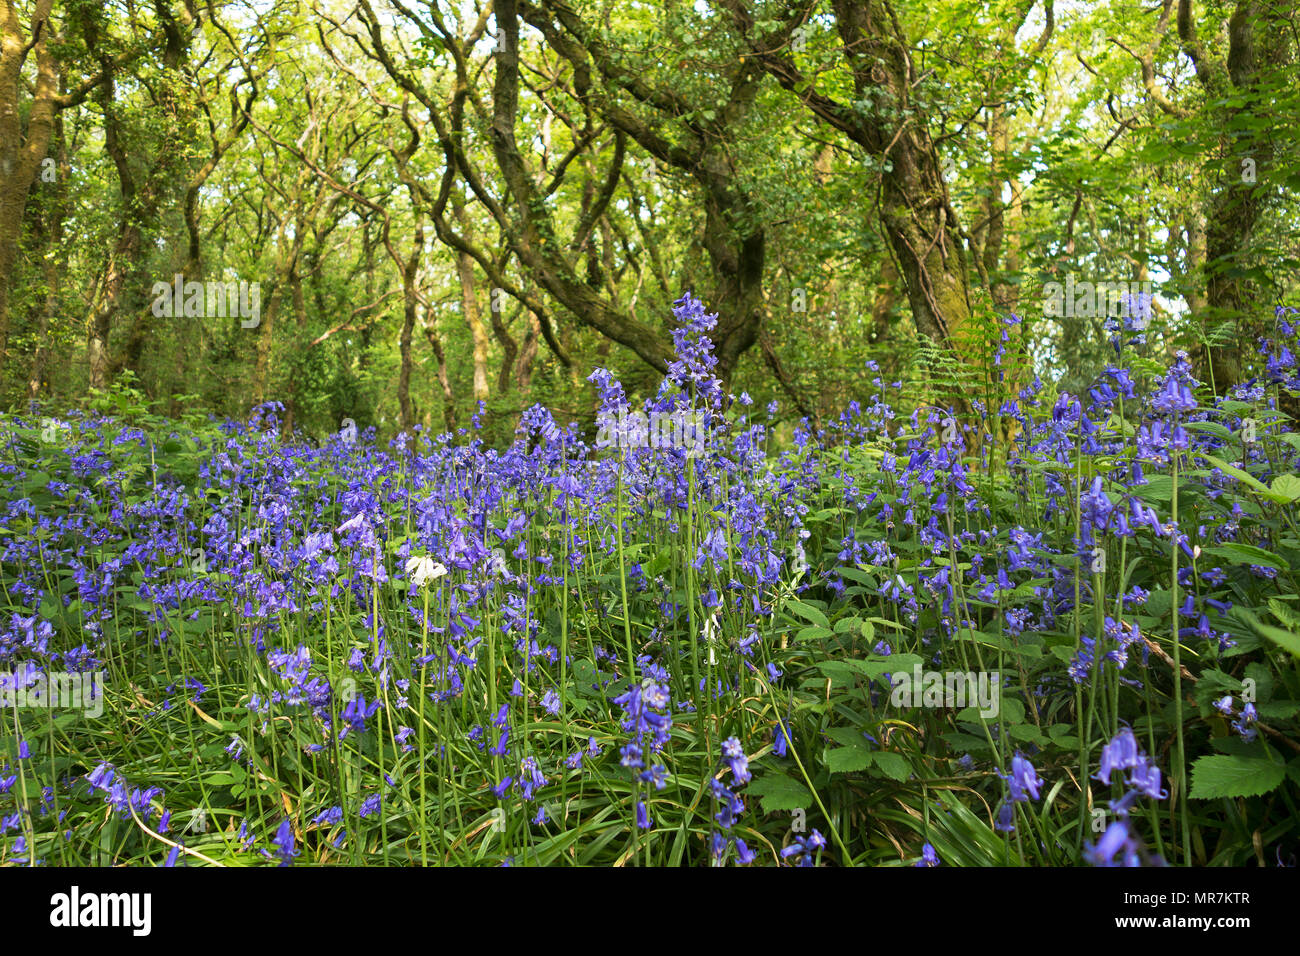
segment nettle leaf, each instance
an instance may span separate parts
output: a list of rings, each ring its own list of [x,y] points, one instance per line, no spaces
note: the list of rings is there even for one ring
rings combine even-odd
[[[1237,479],[1265,499],[1280,503],[1288,503],[1289,499],[1273,491],[1252,475],[1243,470],[1209,454],[1203,454],[1204,458],[1225,473]]]
[[[863,771],[872,764],[874,755],[868,750],[854,746],[826,750],[824,761],[827,768],[833,773]]]
[[[1295,716],[1300,710],[1300,701],[1290,700],[1277,700],[1255,705],[1260,716],[1269,720],[1286,720]]]
[[[838,743],[848,747],[867,747],[869,742],[864,735],[864,731],[857,727],[837,727],[829,728],[823,732],[825,736]]]
[[[1220,405],[1220,410],[1229,414],[1240,416],[1250,413],[1256,413],[1259,411],[1258,407],[1252,404],[1231,399],[1225,399]]]
[[[911,774],[911,766],[903,755],[886,751],[872,753],[873,761],[876,767],[882,774],[890,779],[900,782],[906,781]]]
[[[830,625],[826,616],[820,609],[799,601],[790,601],[785,609],[796,614],[812,624],[817,625],[829,631]]]
[[[1300,637],[1289,631],[1260,622],[1252,615],[1248,615],[1252,626],[1258,634],[1266,638],[1289,652],[1296,657],[1300,657]]]
[[[1170,592],[1166,589],[1153,589],[1144,603],[1146,612],[1158,620],[1170,612],[1172,599]]]
[[[776,773],[754,778],[747,787],[746,794],[758,797],[763,810],[767,813],[809,808],[813,802],[812,794],[803,784],[785,775]]]
[[[984,738],[958,731],[942,734],[942,739],[946,742],[954,753],[991,752],[989,742]]]
[[[1267,702],[1272,698],[1274,681],[1271,671],[1264,664],[1257,662],[1252,662],[1245,668],[1242,685],[1243,695],[1248,685],[1252,690],[1255,702]],[[1245,681],[1254,682],[1249,685]]]
[[[1267,605],[1270,611],[1283,625],[1294,629],[1300,627],[1300,614],[1286,606],[1284,602],[1275,598],[1270,598]]]
[[[819,640],[833,636],[833,632],[827,628],[815,625],[810,625],[799,630],[794,637],[795,641]]]
[[[1190,430],[1212,435],[1226,442],[1234,441],[1234,435],[1223,425],[1215,422],[1203,421],[1184,422],[1184,427]]]
[[[1235,542],[1229,542],[1223,544],[1203,549],[1203,553],[1225,558],[1235,564],[1248,564],[1274,568],[1280,570],[1290,570],[1289,566],[1274,554],[1259,547]]]
[[[898,654],[885,657],[873,655],[868,659],[846,659],[841,662],[865,677],[882,680],[886,673],[907,675],[900,683],[911,684],[914,666],[924,664],[919,656],[911,654]]]
[[[1285,775],[1285,765],[1263,758],[1221,755],[1203,756],[1195,762],[1192,769],[1193,781],[1190,797],[1197,799],[1258,796],[1270,792],[1282,783]]]
[[[1074,647],[1065,645],[1056,645],[1049,648],[1052,655],[1062,662],[1068,663],[1072,661],[1078,652]]]
[[[1293,475],[1281,475],[1274,479],[1271,485],[1271,490],[1276,493],[1287,498],[1288,503],[1294,502],[1300,498],[1300,477]]]
[[[1046,747],[1049,742],[1034,724],[1018,724],[1010,727],[1009,732],[1012,737],[1017,740],[1036,744],[1040,747]]]
[[[850,685],[854,683],[857,676],[855,669],[850,666],[848,661],[821,661],[815,665],[823,674],[837,684]]]
[[[1167,475],[1149,475],[1145,484],[1132,487],[1133,493],[1144,500],[1165,501],[1171,500],[1173,492],[1172,477]]]
[[[843,567],[836,570],[844,578],[862,584],[873,587],[877,586],[878,580],[878,575],[859,568]]]

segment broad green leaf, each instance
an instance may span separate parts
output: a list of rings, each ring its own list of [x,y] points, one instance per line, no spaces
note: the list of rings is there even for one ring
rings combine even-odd
[[[828,638],[833,636],[833,632],[825,627],[814,625],[810,625],[803,628],[796,633],[794,638],[796,641],[817,640]]]
[[[1230,475],[1249,487],[1261,496],[1269,500],[1280,503],[1288,503],[1289,499],[1276,493],[1252,475],[1247,472],[1212,455],[1204,454],[1204,458],[1213,464],[1226,474]]]
[[[1259,633],[1295,656],[1300,658],[1300,637],[1288,631],[1269,625],[1258,623],[1255,628]]]
[[[1223,544],[1203,549],[1202,553],[1224,558],[1235,564],[1248,564],[1274,568],[1280,570],[1289,570],[1289,566],[1274,554],[1256,546],[1233,542],[1228,542]]]
[[[853,772],[864,770],[872,764],[874,756],[872,752],[863,748],[853,747],[842,747],[825,751],[825,766],[833,773]]]
[[[802,783],[779,772],[754,778],[749,784],[745,792],[759,798],[764,812],[788,811],[798,809],[806,809],[813,804],[813,796]]]
[[[1288,502],[1293,502],[1300,498],[1300,477],[1288,474],[1279,476],[1271,482],[1271,489],[1279,495],[1285,496]]]
[[[1192,770],[1193,780],[1190,797],[1198,799],[1257,796],[1270,792],[1284,780],[1285,766],[1267,759],[1224,755],[1212,755],[1200,758],[1194,764]]]
[[[874,764],[885,776],[893,780],[901,782],[906,781],[911,774],[911,766],[903,755],[887,751],[879,751],[872,754]]]
[[[830,625],[828,619],[822,611],[812,606],[799,601],[790,601],[786,606],[786,610],[794,613],[811,623],[827,629],[829,634]]]

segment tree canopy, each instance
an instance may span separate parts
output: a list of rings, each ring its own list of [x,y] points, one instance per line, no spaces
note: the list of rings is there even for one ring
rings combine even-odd
[[[670,303],[691,290],[715,313],[718,372],[733,392],[780,403],[785,420],[831,417],[868,387],[871,359],[922,401],[993,401],[1037,375],[1067,390],[1084,390],[1108,358],[1108,324],[1137,301],[1150,306],[1151,348],[1171,356],[1186,349],[1200,378],[1221,390],[1254,374],[1242,346],[1271,327],[1275,306],[1296,301],[1298,154],[1297,22],[1291,4],[1266,2],[984,0],[936,4],[899,0],[724,0],[718,3],[530,0],[268,0],[264,2],[5,0],[0,8],[0,405],[74,402],[100,389],[134,389],[173,412],[192,407],[240,417],[263,400],[283,401],[290,427],[333,432],[345,417],[383,432],[464,427],[476,413],[494,441],[509,437],[523,408],[537,402],[590,421],[596,396],[584,380],[596,366],[613,369],[630,390],[651,389],[671,357]]]

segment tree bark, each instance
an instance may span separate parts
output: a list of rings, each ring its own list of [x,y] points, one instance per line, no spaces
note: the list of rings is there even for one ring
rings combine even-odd
[[[1263,212],[1267,189],[1260,180],[1271,175],[1274,152],[1270,131],[1254,122],[1264,101],[1260,81],[1271,78],[1287,61],[1289,27],[1274,6],[1254,0],[1239,0],[1228,24],[1228,52],[1222,64],[1210,59],[1200,43],[1192,0],[1179,0],[1178,29],[1182,51],[1193,61],[1212,113],[1206,119],[1220,130],[1218,155],[1211,160],[1212,190],[1205,208],[1205,307],[1199,316],[1207,328],[1207,341],[1202,342],[1196,353],[1197,376],[1212,383],[1220,395],[1244,377],[1242,342],[1251,342],[1263,328],[1251,318],[1250,310],[1257,291],[1245,272],[1252,264],[1251,240]]]
[[[24,211],[32,184],[46,155],[53,132],[58,86],[58,73],[50,42],[53,31],[51,16],[53,0],[36,0],[29,29],[25,32],[19,18],[19,8],[15,0],[0,0],[0,370],[8,370],[11,281],[17,261]],[[22,95],[24,91],[23,67],[30,52],[36,56],[36,78],[32,98],[27,107],[27,122],[23,123]]]
[[[790,38],[802,22],[803,8],[790,4],[782,27],[758,36],[754,19],[742,0],[724,0],[757,62],[819,118],[838,129],[881,165],[880,221],[903,278],[916,329],[936,341],[950,342],[971,316],[970,278],[958,220],[950,203],[937,152],[922,105],[912,100],[910,92],[917,80],[902,25],[888,0],[833,0],[832,11],[857,102],[871,102],[869,110],[851,106],[819,90],[815,78],[803,75],[790,53]]]
[[[417,285],[419,266],[422,258],[424,241],[423,226],[417,218],[412,237],[412,249],[402,272],[403,300],[403,323],[399,339],[400,370],[397,390],[400,413],[400,424],[402,432],[410,430],[416,422],[410,398],[411,358],[411,342],[419,304]]]
[[[455,255],[456,269],[459,282],[462,314],[471,336],[473,365],[473,396],[475,401],[487,401],[489,394],[487,375],[488,332],[483,322],[476,290],[473,259],[467,252],[456,250]],[[467,240],[472,241],[472,232],[463,204],[453,196],[454,214],[461,229],[461,233]],[[514,357],[509,353],[503,363],[502,377],[507,376]],[[502,343],[504,349],[509,341],[509,352],[514,353],[514,343],[507,337]],[[494,304],[490,298],[489,306]]]
[[[42,266],[46,295],[40,304],[35,346],[33,350],[27,392],[28,400],[35,400],[48,388],[47,375],[50,350],[49,331],[58,308],[62,277],[67,270],[68,250],[63,243],[64,230],[63,225],[67,210],[67,189],[71,173],[63,133],[62,114],[56,114],[53,142],[58,154],[54,184],[48,201],[41,217],[44,231]]]

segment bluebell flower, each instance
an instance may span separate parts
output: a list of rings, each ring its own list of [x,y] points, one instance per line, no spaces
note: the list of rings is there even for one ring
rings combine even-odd
[[[1137,766],[1139,759],[1137,742],[1130,728],[1123,727],[1110,742],[1103,747],[1099,768],[1095,778],[1104,783],[1109,782],[1114,770],[1125,770]]]
[[[1153,799],[1161,800],[1166,798],[1168,794],[1160,789],[1161,779],[1161,772],[1158,767],[1145,762],[1140,762],[1130,770],[1129,784],[1138,792]]]
[[[773,753],[779,757],[784,757],[787,755],[789,743],[789,737],[784,725],[782,722],[778,721],[774,728],[773,739]]]
[[[743,748],[738,739],[734,735],[722,743],[722,752],[730,767],[737,783],[747,783],[753,775],[747,769],[748,761]]]
[[[115,770],[110,763],[100,763],[96,767],[86,778],[90,784],[92,792],[96,789],[101,789],[108,790],[112,783],[115,774]]]
[[[335,825],[341,822],[343,817],[343,810],[341,806],[333,806],[317,815],[313,820],[313,824],[329,826]]]
[[[734,842],[737,852],[737,860],[740,865],[748,865],[754,862],[758,855],[749,848],[743,839],[737,837]]]
[[[1257,737],[1258,732],[1255,726],[1257,719],[1257,712],[1254,703],[1245,703],[1238,719],[1232,723],[1232,727],[1242,738],[1246,742],[1251,742]]]
[[[561,703],[559,696],[553,690],[548,690],[542,698],[540,702],[541,707],[554,717],[559,714]]]
[[[796,866],[805,867],[811,867],[815,865],[816,853],[826,847],[826,840],[815,827],[808,836],[796,836],[792,844],[782,849],[780,855],[784,860],[797,855]]]
[[[347,704],[340,716],[348,725],[340,736],[345,736],[348,730],[363,734],[366,729],[366,720],[376,712],[380,704],[378,698],[368,706],[364,695],[358,694]]]
[[[1013,757],[1011,773],[1007,777],[1010,794],[1010,799],[1014,802],[1020,802],[1031,798],[1035,800],[1040,799],[1039,788],[1043,782],[1030,762],[1018,753]]]
[[[281,861],[282,866],[291,864],[289,863],[301,853],[295,847],[295,840],[291,820],[286,817],[280,825],[272,841],[276,849],[276,855]]]
[[[1108,867],[1117,865],[1130,866],[1140,865],[1137,853],[1137,846],[1129,831],[1128,826],[1122,819],[1110,824],[1095,845],[1086,843],[1083,853],[1084,860],[1094,866]],[[1124,854],[1118,864],[1115,861],[1116,854]]]

